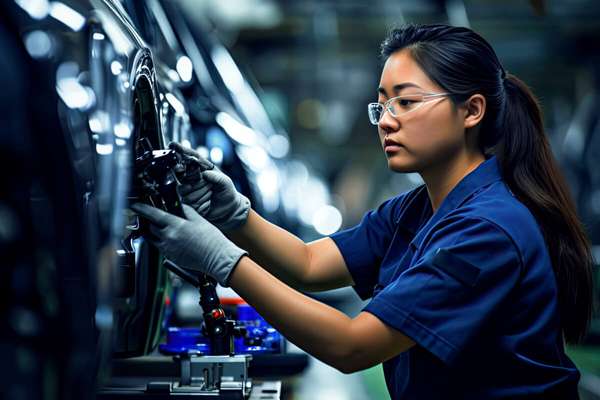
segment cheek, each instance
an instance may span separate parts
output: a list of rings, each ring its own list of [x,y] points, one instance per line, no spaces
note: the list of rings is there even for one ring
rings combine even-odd
[[[444,113],[440,113],[437,115],[432,114],[429,118],[425,118],[413,121],[407,121],[406,126],[407,144],[413,153],[420,158],[431,159],[442,157],[449,152],[453,152],[462,145],[463,139],[463,135],[456,123],[455,119]],[[415,122],[411,124],[408,122]]]

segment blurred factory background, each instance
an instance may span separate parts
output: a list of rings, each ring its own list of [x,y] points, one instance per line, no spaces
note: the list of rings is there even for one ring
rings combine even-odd
[[[366,104],[375,100],[380,71],[379,45],[390,28],[405,23],[446,23],[473,28],[492,44],[505,68],[529,84],[541,101],[548,135],[570,184],[582,218],[590,235],[596,260],[600,258],[600,3],[591,0],[549,1],[435,0],[371,1],[345,0],[147,0],[93,0],[87,1],[5,0],[2,18],[9,33],[22,38],[23,55],[50,65],[36,65],[31,85],[41,83],[33,93],[53,92],[53,96],[26,103],[33,108],[61,101],[64,109],[56,125],[72,134],[75,145],[67,152],[79,177],[93,169],[98,189],[98,218],[105,223],[72,222],[96,241],[96,246],[88,244],[85,255],[69,251],[67,234],[59,246],[42,233],[45,249],[68,246],[55,256],[58,271],[64,254],[79,258],[92,271],[115,254],[107,255],[104,245],[121,241],[117,227],[124,225],[121,213],[126,197],[128,176],[120,176],[131,166],[118,157],[136,136],[136,124],[145,121],[145,111],[126,110],[113,120],[113,110],[128,108],[125,99],[130,77],[136,74],[144,47],[149,46],[155,61],[143,66],[155,72],[160,119],[162,138],[149,138],[153,145],[174,139],[200,150],[234,178],[239,189],[252,199],[254,207],[265,217],[288,228],[307,242],[358,223],[364,213],[388,198],[423,183],[417,174],[400,175],[389,172],[375,129],[367,119]],[[355,400],[388,398],[380,367],[346,376],[312,358],[306,371],[288,381],[296,400]],[[34,320],[53,321],[60,317],[85,313],[83,306],[26,314],[23,310],[41,310],[45,297],[25,301],[13,293],[47,290],[21,285],[28,275],[7,273],[2,287],[6,316],[0,342],[10,352],[14,334],[44,337]],[[157,337],[137,347],[133,340],[123,345],[123,353],[148,354],[158,341],[159,318],[164,286],[180,290],[173,311],[180,320],[194,320],[198,300],[195,291],[171,276],[158,276],[147,311]],[[600,398],[600,318],[596,318],[586,342],[568,351],[582,372],[581,390],[583,399]],[[92,308],[102,344],[102,329],[117,326],[128,311],[122,304],[110,305],[107,274],[89,271],[90,288],[96,295]],[[350,288],[315,295],[353,316],[364,306]],[[6,210],[1,207],[0,251],[6,252],[11,241]],[[73,132],[84,132],[93,139],[92,151],[77,143]],[[31,353],[14,353],[18,365],[38,365]],[[90,55],[77,53],[87,40],[79,40],[83,31],[91,36]],[[91,328],[78,325],[69,329],[69,338],[88,333]],[[69,342],[70,349],[99,349],[95,343]],[[125,255],[141,254],[137,247],[123,250],[117,263],[126,263]],[[83,179],[71,189],[93,192]],[[82,358],[66,364],[71,367],[93,362]],[[3,150],[25,146],[10,139]],[[98,160],[92,167],[81,169],[90,157]],[[55,84],[36,73],[47,70]],[[16,391],[11,398],[31,398],[22,393]],[[63,381],[82,381],[70,374]],[[143,107],[145,93],[136,93]],[[7,176],[3,186],[15,184]],[[16,165],[5,160],[2,168]],[[13,48],[0,41],[2,49]],[[288,351],[300,352],[290,344]]]
[[[417,183],[419,177],[395,176],[387,172],[374,129],[365,116],[365,104],[375,98],[381,65],[378,53],[380,42],[390,28],[403,23],[446,23],[473,28],[492,43],[506,69],[525,80],[540,98],[544,109],[547,127],[558,156],[575,176],[570,180],[589,227],[596,223],[593,216],[599,205],[588,190],[593,182],[594,132],[596,125],[596,94],[598,86],[598,37],[600,25],[600,9],[594,1],[369,1],[248,1],[230,2],[208,1],[200,2],[183,0],[191,12],[210,17],[216,33],[227,45],[245,70],[261,87],[261,96],[272,118],[280,123],[290,134],[292,154],[323,174],[343,209],[344,225],[349,226],[356,223],[365,210],[387,197]]]

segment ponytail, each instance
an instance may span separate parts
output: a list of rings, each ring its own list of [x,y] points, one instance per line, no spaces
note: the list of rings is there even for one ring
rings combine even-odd
[[[582,340],[587,330],[591,318],[593,290],[592,283],[592,259],[589,242],[578,216],[566,182],[559,169],[544,131],[540,107],[530,89],[518,78],[509,74],[504,80],[505,97],[503,110],[499,112],[498,129],[501,138],[494,149],[505,181],[517,198],[528,207],[537,220],[547,245],[558,286],[558,300],[561,323],[565,340],[570,343],[576,343]]]

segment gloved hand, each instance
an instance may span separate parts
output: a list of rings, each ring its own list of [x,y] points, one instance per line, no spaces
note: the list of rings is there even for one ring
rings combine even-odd
[[[176,171],[181,184],[178,189],[179,193],[187,204],[191,205],[199,214],[204,215],[210,206],[210,201],[212,194],[212,185],[202,178],[202,171],[215,168],[213,164],[209,161],[202,158],[198,158],[196,152],[188,148],[182,146],[176,142],[171,142],[168,147],[178,153],[182,159],[183,163],[183,170]]]
[[[135,203],[130,208],[150,222],[150,231],[153,236],[146,238],[167,258],[183,269],[193,270],[207,274],[215,279],[223,286],[228,286],[229,277],[240,258],[248,253],[226,238],[223,233],[200,215],[191,207],[184,204],[183,209],[186,219],[181,218],[149,205],[141,203]]]
[[[178,143],[172,142],[169,147],[181,155],[183,159],[187,161],[188,169],[197,165],[201,172],[199,177],[197,174],[189,174],[189,178],[185,179],[179,190],[184,202],[190,205],[210,222],[217,226],[221,231],[227,231],[237,228],[245,223],[251,206],[249,199],[237,191],[232,180],[207,160],[191,149],[185,148]]]

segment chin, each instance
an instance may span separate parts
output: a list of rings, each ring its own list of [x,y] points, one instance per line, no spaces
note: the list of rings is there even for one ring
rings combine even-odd
[[[388,167],[389,170],[399,173],[408,173],[419,172],[418,163],[392,156],[387,159]]]

